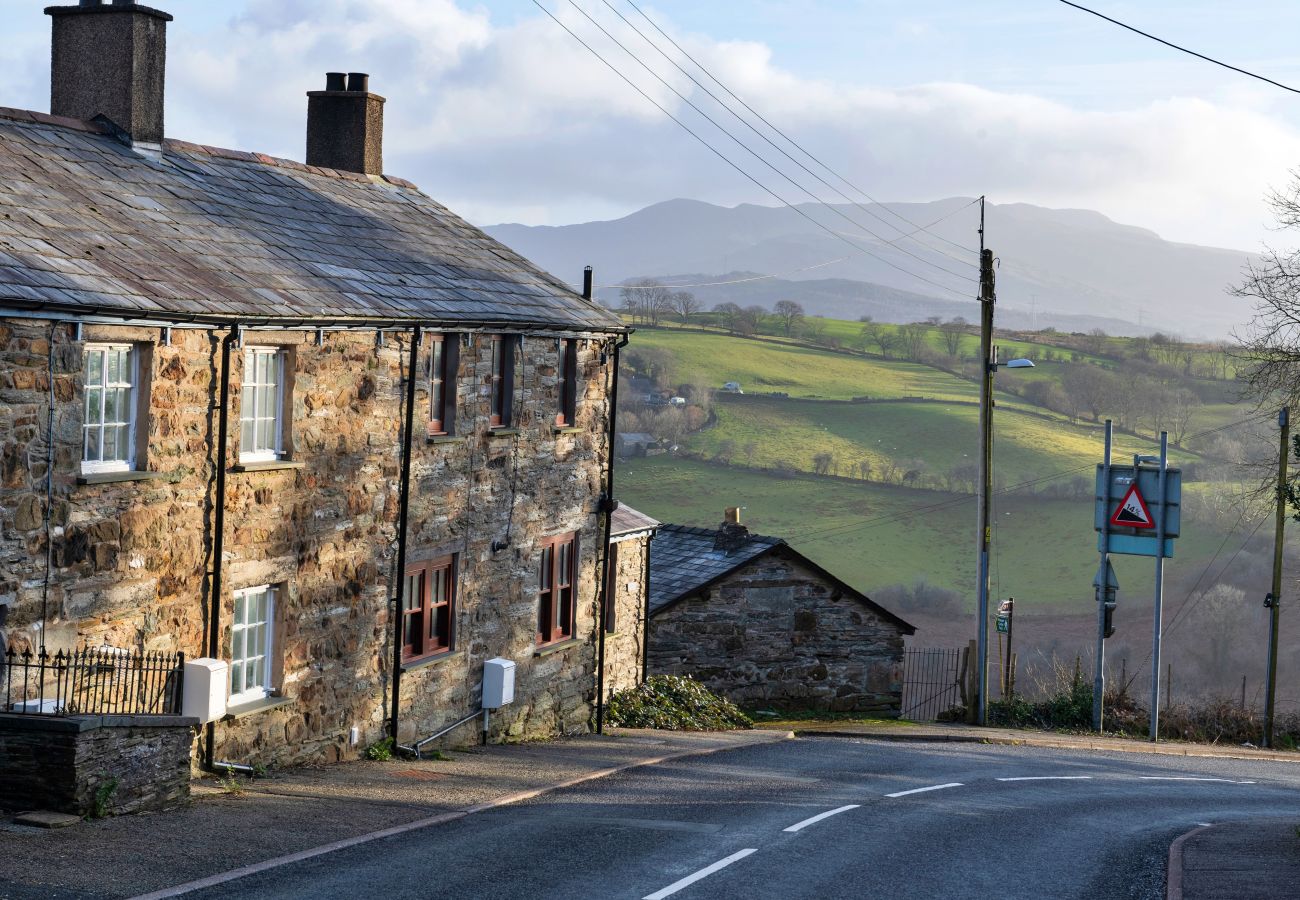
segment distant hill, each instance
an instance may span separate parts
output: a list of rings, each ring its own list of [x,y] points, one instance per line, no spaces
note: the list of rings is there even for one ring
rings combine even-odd
[[[797,299],[809,313],[855,319],[865,314],[883,321],[912,321],[934,315],[972,317],[976,285],[961,276],[975,277],[975,211],[968,197],[926,203],[866,205],[879,219],[856,207],[804,204],[798,209],[878,255],[875,260],[815,226],[793,209],[749,205],[727,208],[687,199],[659,203],[617,220],[561,226],[497,225],[486,231],[549,270],[576,281],[583,265],[594,265],[601,285],[613,285],[642,276],[682,284],[729,281],[733,284],[690,288],[707,305],[723,301],[770,306],[777,299]],[[1121,335],[1163,330],[1187,337],[1222,338],[1251,317],[1249,304],[1227,294],[1252,256],[1247,252],[1168,242],[1149,230],[1119,224],[1094,211],[1049,209],[1026,204],[988,205],[987,241],[998,257],[999,325],[1013,328],[1046,327],[1079,332],[1098,327]],[[835,209],[892,241],[898,234],[887,222],[907,228],[895,215],[923,224],[939,221],[921,243],[908,239],[894,247],[854,229]],[[599,296],[609,302],[617,300],[617,290],[606,288]],[[916,278],[909,271],[951,288],[951,292]],[[780,277],[752,281],[756,274]]]

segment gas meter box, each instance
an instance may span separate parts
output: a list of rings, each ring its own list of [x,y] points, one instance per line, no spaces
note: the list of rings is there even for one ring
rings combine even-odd
[[[499,709],[513,702],[514,696],[516,662],[503,658],[494,658],[485,661],[484,668],[482,708],[487,709]]]

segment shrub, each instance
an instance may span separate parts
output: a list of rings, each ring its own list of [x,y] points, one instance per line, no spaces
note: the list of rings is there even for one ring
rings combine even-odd
[[[650,677],[643,685],[613,695],[608,706],[608,719],[611,724],[631,728],[652,728],[668,730],[699,731],[753,728],[753,721],[731,702],[712,693],[689,677],[659,675]]]
[[[368,759],[374,761],[388,761],[393,758],[394,744],[392,737],[388,737],[383,739],[368,747],[365,754]]]

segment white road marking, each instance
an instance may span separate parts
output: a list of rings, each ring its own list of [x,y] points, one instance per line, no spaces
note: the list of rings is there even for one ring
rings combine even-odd
[[[1091,780],[1093,776],[1029,776],[1025,777],[1005,777],[995,779],[1000,782],[1052,781],[1062,781]]]
[[[739,851],[692,874],[654,893],[648,895],[642,900],[661,900],[674,894],[694,883],[756,852],[758,848],[752,848]]]
[[[817,815],[804,820],[792,826],[783,829],[784,832],[794,833],[799,831],[806,827],[828,818],[860,807],[856,804],[843,806]]]
[[[1142,780],[1190,781],[1195,782],[1212,782],[1238,784],[1255,784],[1255,781],[1243,780],[1237,780],[1214,777],[1184,776],[1138,776]]]
[[[1199,827],[1212,827],[1212,823],[1207,823],[1203,822],[1201,823],[1197,823]]]
[[[962,783],[946,783],[943,784],[919,788],[886,794],[885,797],[890,798],[896,798],[933,791],[964,786]]]

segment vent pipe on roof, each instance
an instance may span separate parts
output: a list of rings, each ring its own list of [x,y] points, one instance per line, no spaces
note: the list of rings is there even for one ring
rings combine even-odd
[[[369,75],[362,73],[327,73],[326,90],[309,92],[306,161],[309,165],[370,175],[382,175],[383,114],[385,98],[369,92]]]
[[[51,6],[44,10],[52,19],[51,114],[85,120],[103,115],[135,144],[161,145],[164,135],[164,98],[166,51],[166,24],[174,19],[170,14],[126,0],[114,0],[110,6],[99,0],[81,0],[78,6]]]

